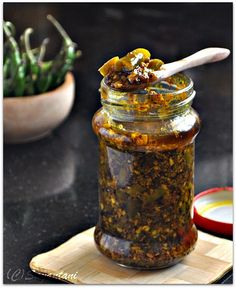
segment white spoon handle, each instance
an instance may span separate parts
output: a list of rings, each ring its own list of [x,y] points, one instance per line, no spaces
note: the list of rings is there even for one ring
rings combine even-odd
[[[177,61],[171,63],[165,64],[162,65],[160,70],[156,72],[159,81],[177,73],[181,71],[208,63],[220,61],[226,58],[230,54],[230,50],[223,48],[208,48],[201,50],[187,57]]]

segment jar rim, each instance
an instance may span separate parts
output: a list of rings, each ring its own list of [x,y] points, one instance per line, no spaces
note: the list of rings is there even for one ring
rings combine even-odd
[[[101,95],[101,103],[106,110],[113,114],[124,114],[128,115],[135,114],[140,116],[147,115],[152,115],[152,117],[164,117],[163,115],[169,116],[179,112],[192,103],[196,93],[193,87],[194,84],[191,78],[183,73],[178,73],[163,81],[154,86],[147,87],[145,90],[133,91],[122,91],[116,90],[107,85],[104,78],[102,80],[100,89]]]
[[[161,93],[164,94],[168,94],[173,93],[171,94],[176,95],[182,93],[187,92],[191,89],[192,89],[194,84],[191,78],[184,73],[183,72],[181,73],[177,73],[172,76],[168,77],[168,79],[171,79],[175,77],[181,77],[188,81],[187,85],[184,88],[175,90],[176,91],[172,90],[163,89]],[[129,93],[132,94],[142,94],[144,93],[143,90],[125,91],[117,89],[112,88],[108,85],[107,85],[105,81],[105,77],[104,77],[101,82],[101,85],[112,91],[117,94],[117,97],[120,93],[120,95]],[[150,86],[146,88],[150,89],[149,90],[158,88],[154,86]],[[164,80],[159,83],[163,83],[165,82]],[[161,89],[160,87],[159,89]]]

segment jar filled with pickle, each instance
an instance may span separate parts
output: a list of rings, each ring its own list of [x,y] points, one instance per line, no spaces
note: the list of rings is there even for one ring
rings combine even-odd
[[[167,267],[175,264],[181,260],[193,250],[197,239],[197,231],[192,219],[192,205],[194,193],[194,140],[200,129],[200,121],[198,115],[191,106],[195,93],[192,80],[184,74],[176,74],[160,82],[150,82],[152,71],[159,68],[163,62],[158,59],[150,59],[150,53],[144,49],[136,49],[122,58],[114,57],[99,69],[103,77],[100,88],[102,108],[95,113],[93,120],[93,128],[99,140],[99,218],[94,235],[96,245],[101,253],[123,266],[141,269],[157,269]]]

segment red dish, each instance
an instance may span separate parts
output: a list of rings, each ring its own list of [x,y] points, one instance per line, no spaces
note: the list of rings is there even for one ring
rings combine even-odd
[[[212,232],[228,236],[232,236],[233,230],[233,187],[220,187],[222,188],[217,187],[204,191],[200,193],[194,197],[194,221],[197,226],[206,230]]]

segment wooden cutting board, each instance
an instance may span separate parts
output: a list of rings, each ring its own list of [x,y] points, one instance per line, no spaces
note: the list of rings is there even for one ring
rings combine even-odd
[[[48,252],[35,256],[30,263],[30,267],[33,272],[61,280],[67,282],[77,284],[204,284],[213,283],[224,275],[232,266],[233,245],[232,241],[216,237],[199,231],[199,238],[195,250],[181,262],[174,266],[160,270],[148,271],[143,271],[121,267],[105,257],[96,249],[93,238],[94,227],[77,235],[58,247]]]

